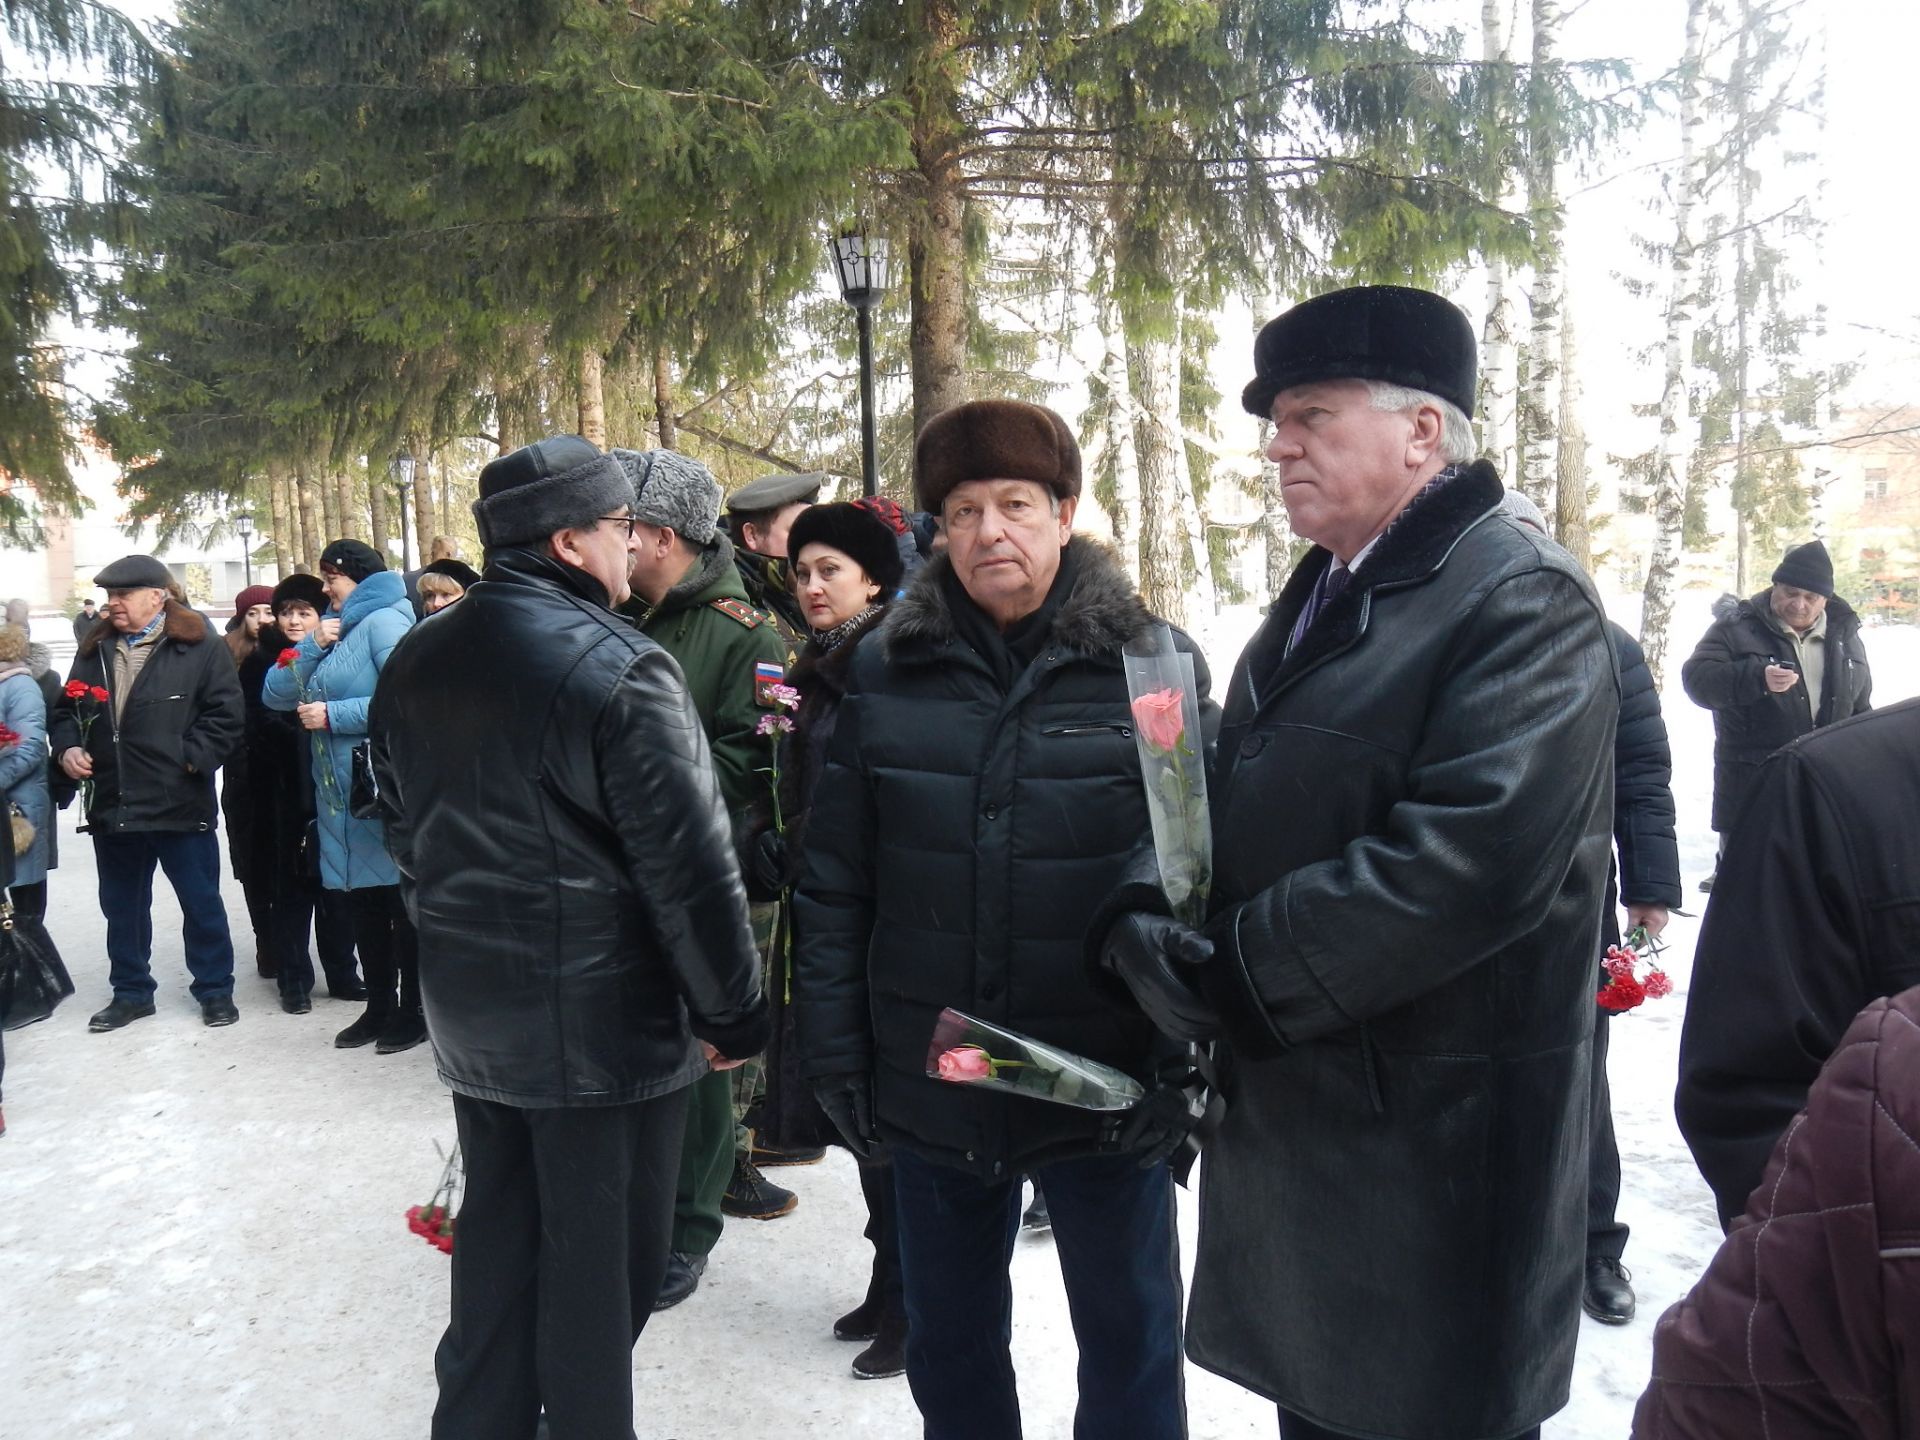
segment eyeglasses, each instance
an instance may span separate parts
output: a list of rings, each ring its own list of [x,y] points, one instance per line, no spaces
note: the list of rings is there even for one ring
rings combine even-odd
[[[632,537],[636,525],[641,522],[640,517],[628,515],[629,516],[607,516],[597,517],[596,523],[613,523],[625,526],[628,538]]]

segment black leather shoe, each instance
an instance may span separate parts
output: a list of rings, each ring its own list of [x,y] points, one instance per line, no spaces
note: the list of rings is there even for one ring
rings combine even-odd
[[[698,1287],[708,1260],[707,1255],[696,1255],[683,1252],[670,1252],[667,1267],[660,1291],[652,1309],[656,1312],[676,1306],[692,1295]]]
[[[1605,1324],[1624,1325],[1633,1319],[1636,1312],[1636,1298],[1629,1282],[1629,1273],[1618,1260],[1608,1257],[1592,1257],[1586,1263],[1583,1308],[1586,1314]]]
[[[229,997],[215,997],[201,1002],[202,1021],[206,1026],[216,1028],[233,1024],[239,1019],[239,1013],[237,1008]]]
[[[295,1015],[310,1013],[312,1008],[310,997],[307,991],[282,992],[278,1000],[284,1013]]]
[[[1714,887],[1715,881],[1717,877],[1717,874],[1711,874],[1700,881],[1698,887],[1699,891],[1703,893],[1711,893]]]
[[[137,1019],[152,1016],[157,1012],[152,1002],[135,1002],[116,998],[106,1007],[89,1018],[89,1030],[95,1034],[119,1029]]]
[[[851,1372],[855,1379],[871,1379],[890,1378],[903,1374],[905,1370],[904,1346],[909,1328],[905,1315],[888,1313],[882,1316],[875,1340],[852,1361]]]

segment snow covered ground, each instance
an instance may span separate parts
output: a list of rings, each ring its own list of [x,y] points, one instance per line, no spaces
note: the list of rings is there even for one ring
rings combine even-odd
[[[51,1022],[7,1036],[6,1110],[10,1131],[0,1143],[0,1436],[8,1440],[306,1440],[380,1440],[424,1436],[434,1398],[431,1353],[447,1311],[447,1261],[404,1229],[403,1210],[427,1197],[452,1130],[450,1107],[424,1048],[394,1058],[330,1047],[358,1008],[320,1000],[310,1016],[283,1016],[242,943],[238,1026],[205,1030],[187,992],[174,904],[163,883],[155,899],[160,1014],[113,1035],[88,1035],[85,1017],[108,998],[91,851],[66,815],[51,923],[80,989]],[[779,1173],[803,1198],[795,1214],[772,1223],[733,1222],[696,1297],[651,1323],[635,1354],[642,1440],[918,1434],[905,1381],[855,1382],[846,1369],[856,1348],[831,1339],[830,1319],[859,1300],[867,1272],[860,1199],[853,1167],[838,1153],[820,1166]],[[1691,1285],[1719,1241],[1710,1202],[1673,1123],[1669,1098],[1697,919],[1678,918],[1666,960],[1679,992],[1615,1022],[1611,1066],[1639,1320],[1616,1330],[1584,1320],[1572,1404],[1544,1428],[1548,1440],[1620,1440],[1646,1375],[1652,1321]],[[1072,1336],[1051,1242],[1023,1236],[1016,1257],[1016,1357],[1031,1437],[1069,1436],[1074,1389]],[[1688,903],[1709,866],[1710,720],[1679,693],[1676,662],[1665,705],[1674,738]],[[1274,1434],[1271,1407],[1228,1384],[1190,1368],[1189,1410],[1195,1440]],[[1920,693],[1920,630],[1875,629],[1867,637],[1881,703]],[[1220,682],[1251,620],[1235,614],[1209,636]],[[1687,648],[1706,623],[1705,597],[1692,597],[1675,624]],[[1194,1206],[1182,1196],[1184,1239],[1192,1247]],[[230,913],[245,916],[238,889],[228,884]]]

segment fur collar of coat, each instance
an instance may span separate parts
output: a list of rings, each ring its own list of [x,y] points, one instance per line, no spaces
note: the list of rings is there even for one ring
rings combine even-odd
[[[1091,537],[1075,535],[1068,542],[1079,569],[1072,589],[1056,613],[1049,635],[1051,644],[1083,654],[1117,656],[1123,645],[1154,621],[1114,550]],[[919,569],[905,594],[890,606],[882,637],[890,658],[904,658],[907,651],[919,645],[937,648],[959,638],[941,578],[953,567],[944,553]]]
[[[160,638],[190,645],[204,640],[212,634],[211,628],[205,617],[169,598],[164,603],[165,618]],[[96,652],[104,640],[117,634],[111,620],[102,612],[96,624],[78,644],[77,653],[83,657]]]

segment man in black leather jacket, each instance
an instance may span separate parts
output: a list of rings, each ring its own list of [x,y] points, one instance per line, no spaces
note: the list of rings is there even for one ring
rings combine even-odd
[[[392,655],[375,696],[369,726],[388,839],[419,936],[422,1000],[441,1078],[451,1087],[467,1176],[454,1256],[452,1320],[435,1356],[441,1391],[432,1432],[440,1439],[534,1431],[543,1407],[552,1440],[629,1434],[632,1421],[631,1351],[661,1285],[688,1086],[711,1068],[729,1068],[764,1045],[768,1020],[729,826],[700,725],[674,661],[609,608],[628,597],[632,489],[618,463],[578,437],[554,437],[499,458],[482,471],[475,511],[488,553],[484,576],[460,604],[426,620]]]

